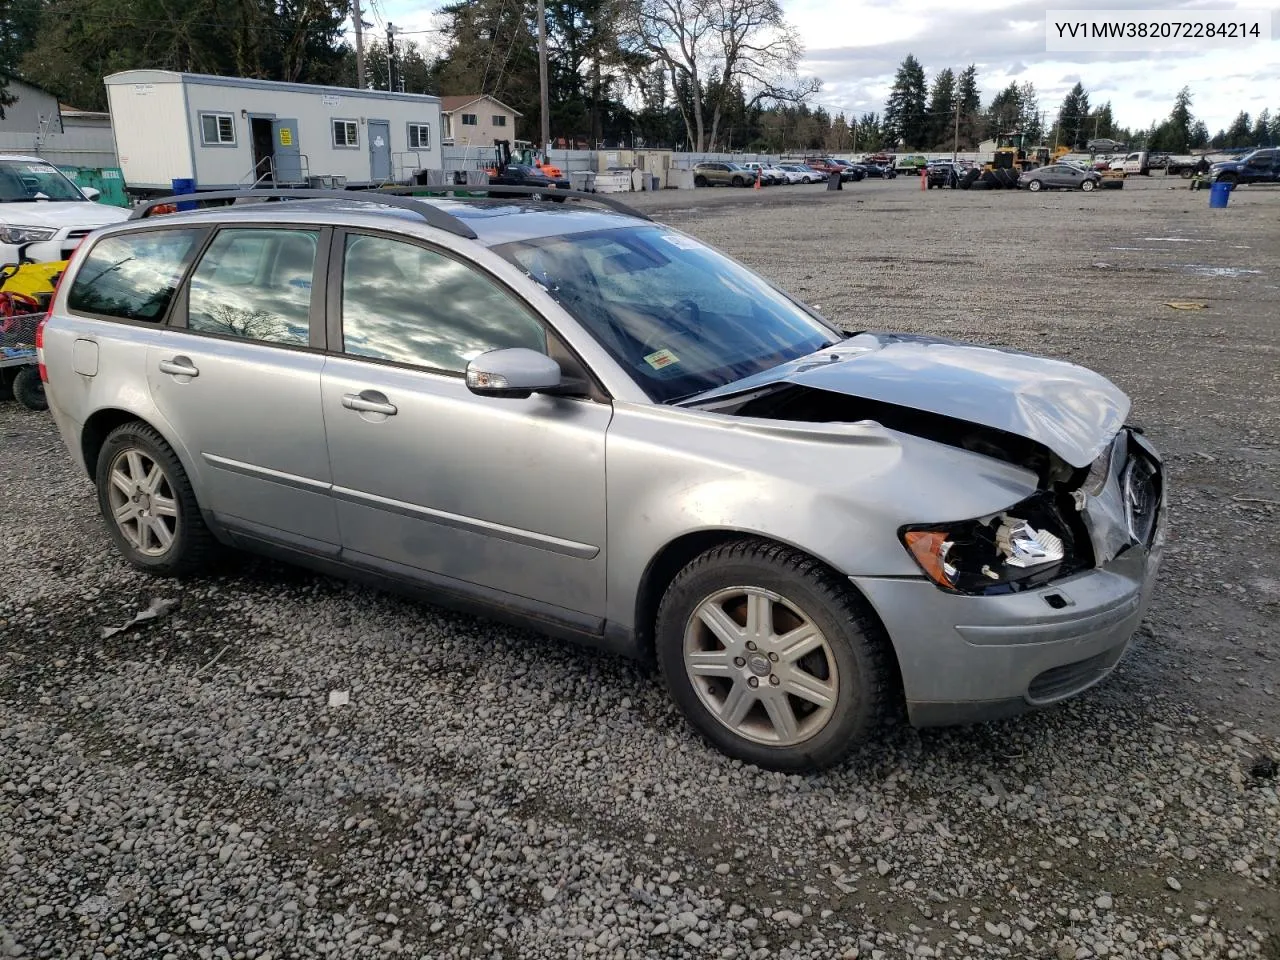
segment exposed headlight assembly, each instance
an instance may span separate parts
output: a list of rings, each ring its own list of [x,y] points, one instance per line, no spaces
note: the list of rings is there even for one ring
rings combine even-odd
[[[0,242],[8,244],[18,244],[51,240],[57,233],[56,229],[35,226],[9,225],[0,224]]]
[[[938,586],[949,591],[968,594],[1005,593],[1036,586],[1078,568],[1077,558],[1073,556],[1074,537],[1050,502],[1040,497],[1034,497],[1010,509],[984,518],[956,523],[906,527],[900,533],[903,543],[926,575]]]

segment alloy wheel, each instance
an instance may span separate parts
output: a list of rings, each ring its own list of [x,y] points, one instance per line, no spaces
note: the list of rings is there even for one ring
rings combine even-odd
[[[754,742],[776,746],[793,746],[814,736],[830,722],[840,693],[836,662],[830,643],[808,615],[778,594],[761,588],[737,586],[718,591],[699,603],[685,628],[683,655],[688,677],[702,703],[718,721],[737,735]]]
[[[131,447],[120,452],[110,466],[109,502],[113,519],[120,532],[135,550],[146,557],[161,557],[170,549],[176,537],[179,521],[177,501],[170,480],[158,463],[142,450]]]

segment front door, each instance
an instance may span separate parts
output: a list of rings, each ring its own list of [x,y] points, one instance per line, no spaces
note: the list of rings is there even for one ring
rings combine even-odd
[[[341,282],[342,354],[330,354],[322,375],[323,404],[344,558],[411,576],[417,571],[537,601],[579,617],[603,618],[605,595],[605,436],[613,408],[604,402],[537,395],[524,399],[478,397],[468,390],[463,375],[468,359],[491,349],[521,346],[546,352],[548,335],[540,320],[519,300],[475,268],[428,248],[380,236],[346,235]]]
[[[277,183],[300,183],[304,179],[298,133],[298,125],[296,120],[288,119],[273,119],[272,129],[275,163],[275,175]]]
[[[202,505],[230,525],[317,551],[336,554],[338,547],[336,511],[329,494],[330,478],[320,394],[320,377],[324,356],[311,332],[311,315],[322,316],[320,303],[312,304],[313,283],[323,231],[237,226],[220,230],[199,260],[159,343],[148,349],[148,381],[154,403],[200,465]]]
[[[392,169],[389,121],[380,120],[369,120],[367,125],[370,155],[371,173],[371,181],[382,182],[392,179]]]

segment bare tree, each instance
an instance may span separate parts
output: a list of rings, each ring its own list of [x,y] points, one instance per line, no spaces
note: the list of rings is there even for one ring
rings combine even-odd
[[[660,65],[668,76],[692,146],[699,152],[715,141],[727,100],[741,92],[748,109],[763,101],[799,102],[821,88],[818,79],[800,79],[797,68],[804,50],[795,30],[785,19],[778,0],[631,0],[626,23],[633,44]]]

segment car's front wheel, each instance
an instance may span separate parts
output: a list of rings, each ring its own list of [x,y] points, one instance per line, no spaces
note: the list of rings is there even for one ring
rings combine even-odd
[[[113,542],[130,563],[149,572],[171,576],[183,576],[199,572],[209,565],[217,544],[205,524],[186,472],[171,448],[153,428],[137,421],[120,425],[109,434],[99,454],[95,474],[99,505]]]
[[[1086,192],[1092,191],[1095,187],[1095,182],[1091,179],[1085,179],[1081,185],[1081,189]]]
[[[655,632],[658,657],[668,686],[680,709],[705,738],[726,754],[769,769],[791,771],[820,769],[838,762],[879,725],[887,706],[890,679],[888,641],[873,613],[842,577],[797,550],[759,540],[745,540],[712,548],[688,564],[670,584],[660,605]]]

